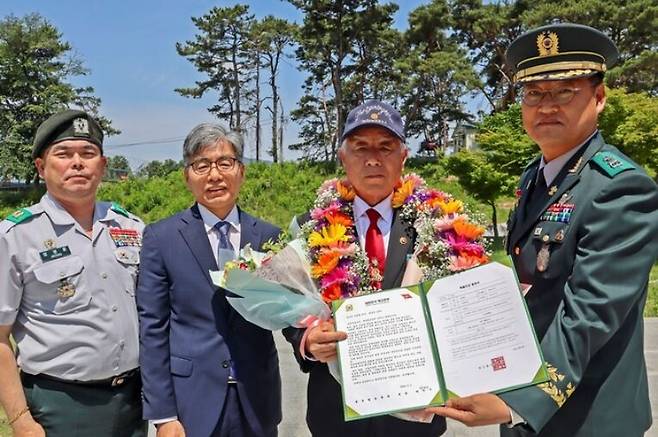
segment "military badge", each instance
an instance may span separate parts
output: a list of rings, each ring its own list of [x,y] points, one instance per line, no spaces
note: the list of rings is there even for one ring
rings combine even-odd
[[[551,186],[548,192],[549,196],[553,196],[558,190],[558,187],[556,185],[552,185],[554,186]]]
[[[568,170],[568,173],[573,174],[577,172],[582,164],[583,159],[582,155],[576,162],[573,167]]]
[[[80,117],[73,120],[73,125],[74,135],[79,136],[84,136],[89,135],[89,127],[88,120],[85,118]]]
[[[559,52],[559,42],[558,35],[554,32],[547,32],[549,31],[538,34],[536,42],[539,56],[546,56],[557,55]]]
[[[60,280],[60,285],[57,290],[57,294],[59,298],[63,300],[71,297],[75,294],[76,290],[75,286],[66,279]]]
[[[373,120],[379,120],[380,116],[378,112],[372,112],[370,115],[370,119]]]
[[[142,243],[142,239],[140,234],[137,230],[133,229],[109,228],[109,233],[116,247],[141,247]]]
[[[54,239],[48,239],[43,242],[45,248],[49,250],[54,248],[56,243]]]
[[[402,236],[403,237],[400,237],[399,241],[401,245],[406,245],[408,243],[408,239],[406,237]]]
[[[539,272],[543,272],[547,270],[549,263],[550,255],[549,244],[543,244],[537,255],[536,267]]]

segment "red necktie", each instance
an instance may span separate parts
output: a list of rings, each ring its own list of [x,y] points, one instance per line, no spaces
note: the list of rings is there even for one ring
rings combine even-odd
[[[376,265],[378,268],[381,276],[383,277],[385,266],[385,255],[384,240],[381,232],[377,225],[380,214],[373,208],[366,210],[370,223],[366,233],[366,238],[365,249],[369,259],[370,259],[372,265]],[[382,284],[377,284],[379,288]]]

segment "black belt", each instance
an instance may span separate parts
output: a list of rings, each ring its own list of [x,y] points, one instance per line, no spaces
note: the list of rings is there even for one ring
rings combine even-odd
[[[73,380],[68,380],[44,374],[32,375],[21,371],[21,378],[29,380],[43,380],[52,381],[65,384],[94,387],[103,387],[107,388],[114,387],[119,387],[127,383],[132,381],[139,376],[139,369],[137,368],[106,379],[85,381]]]

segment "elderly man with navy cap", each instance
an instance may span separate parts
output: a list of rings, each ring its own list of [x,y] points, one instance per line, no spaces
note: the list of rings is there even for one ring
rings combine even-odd
[[[96,201],[96,193],[106,167],[106,159],[102,153],[103,132],[97,121],[87,113],[77,110],[65,110],[54,115],[42,123],[35,136],[33,155],[38,174],[45,182],[47,192],[37,204],[18,210],[0,223],[0,400],[15,436],[82,437],[141,437],[146,435],[146,423],[141,419],[140,379],[138,369],[138,325],[135,291],[143,226],[142,221],[116,204]],[[10,343],[10,334],[16,342],[16,356]]]
[[[603,75],[618,58],[617,48],[607,36],[593,28],[572,24],[555,24],[529,31],[514,41],[507,51],[507,62],[514,72],[514,80],[521,85],[522,118],[526,132],[538,144],[541,154],[528,165],[520,180],[518,203],[508,222],[507,252],[511,255],[520,281],[531,286],[525,297],[551,378],[545,383],[500,394],[481,394],[449,401],[447,407],[429,410],[474,425],[502,423],[501,436],[595,436],[599,437],[642,436],[652,422],[643,349],[643,311],[646,300],[649,274],[658,254],[658,187],[639,166],[613,146],[606,144],[597,127],[598,117],[605,107],[606,97]]]
[[[370,100],[352,110],[347,118],[338,155],[346,174],[347,179],[354,189],[356,195],[353,201],[353,217],[360,244],[371,259],[381,260],[382,288],[388,289],[400,286],[408,257],[413,253],[415,234],[413,227],[406,223],[400,215],[400,209],[392,206],[392,194],[400,178],[408,153],[405,143],[404,124],[398,111],[388,104],[375,100]],[[283,333],[291,343],[302,371],[309,372],[307,423],[313,437],[382,437],[394,436],[435,437],[442,434],[446,428],[445,419],[435,416],[431,423],[410,422],[390,416],[383,416],[348,422],[344,420],[341,391],[340,386],[329,372],[326,363],[336,359],[336,342],[346,338],[346,334],[335,330],[332,322],[325,322],[307,330],[288,328]],[[309,220],[309,214],[301,217],[299,222],[303,223]],[[376,236],[369,239],[367,235]]]

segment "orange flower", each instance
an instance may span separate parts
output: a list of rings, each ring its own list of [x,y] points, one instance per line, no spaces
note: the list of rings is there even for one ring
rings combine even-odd
[[[444,201],[438,202],[438,205],[441,209],[444,214],[452,214],[461,212],[463,209],[463,203],[458,200],[451,200],[449,201]]]
[[[322,291],[322,296],[325,302],[329,304],[334,301],[341,298],[341,288],[340,284],[336,283],[326,288]]]
[[[327,214],[326,218],[329,223],[333,225],[338,224],[342,225],[346,227],[349,227],[353,225],[353,221],[350,217],[343,213],[334,211]]]
[[[313,265],[311,269],[312,276],[316,278],[320,277],[333,270],[337,267],[340,257],[340,253],[332,250],[323,251],[318,258],[317,264]]]
[[[392,200],[392,207],[397,208],[401,207],[406,199],[412,194],[415,187],[415,180],[405,180],[399,187],[395,189]]]
[[[354,200],[355,196],[355,192],[352,186],[348,184],[346,184],[340,181],[337,181],[336,185],[336,189],[341,198],[347,201],[351,201]]]
[[[474,240],[478,238],[484,234],[485,230],[483,227],[470,223],[463,219],[459,219],[461,220],[456,220],[453,224],[453,228],[458,235],[470,240]]]

